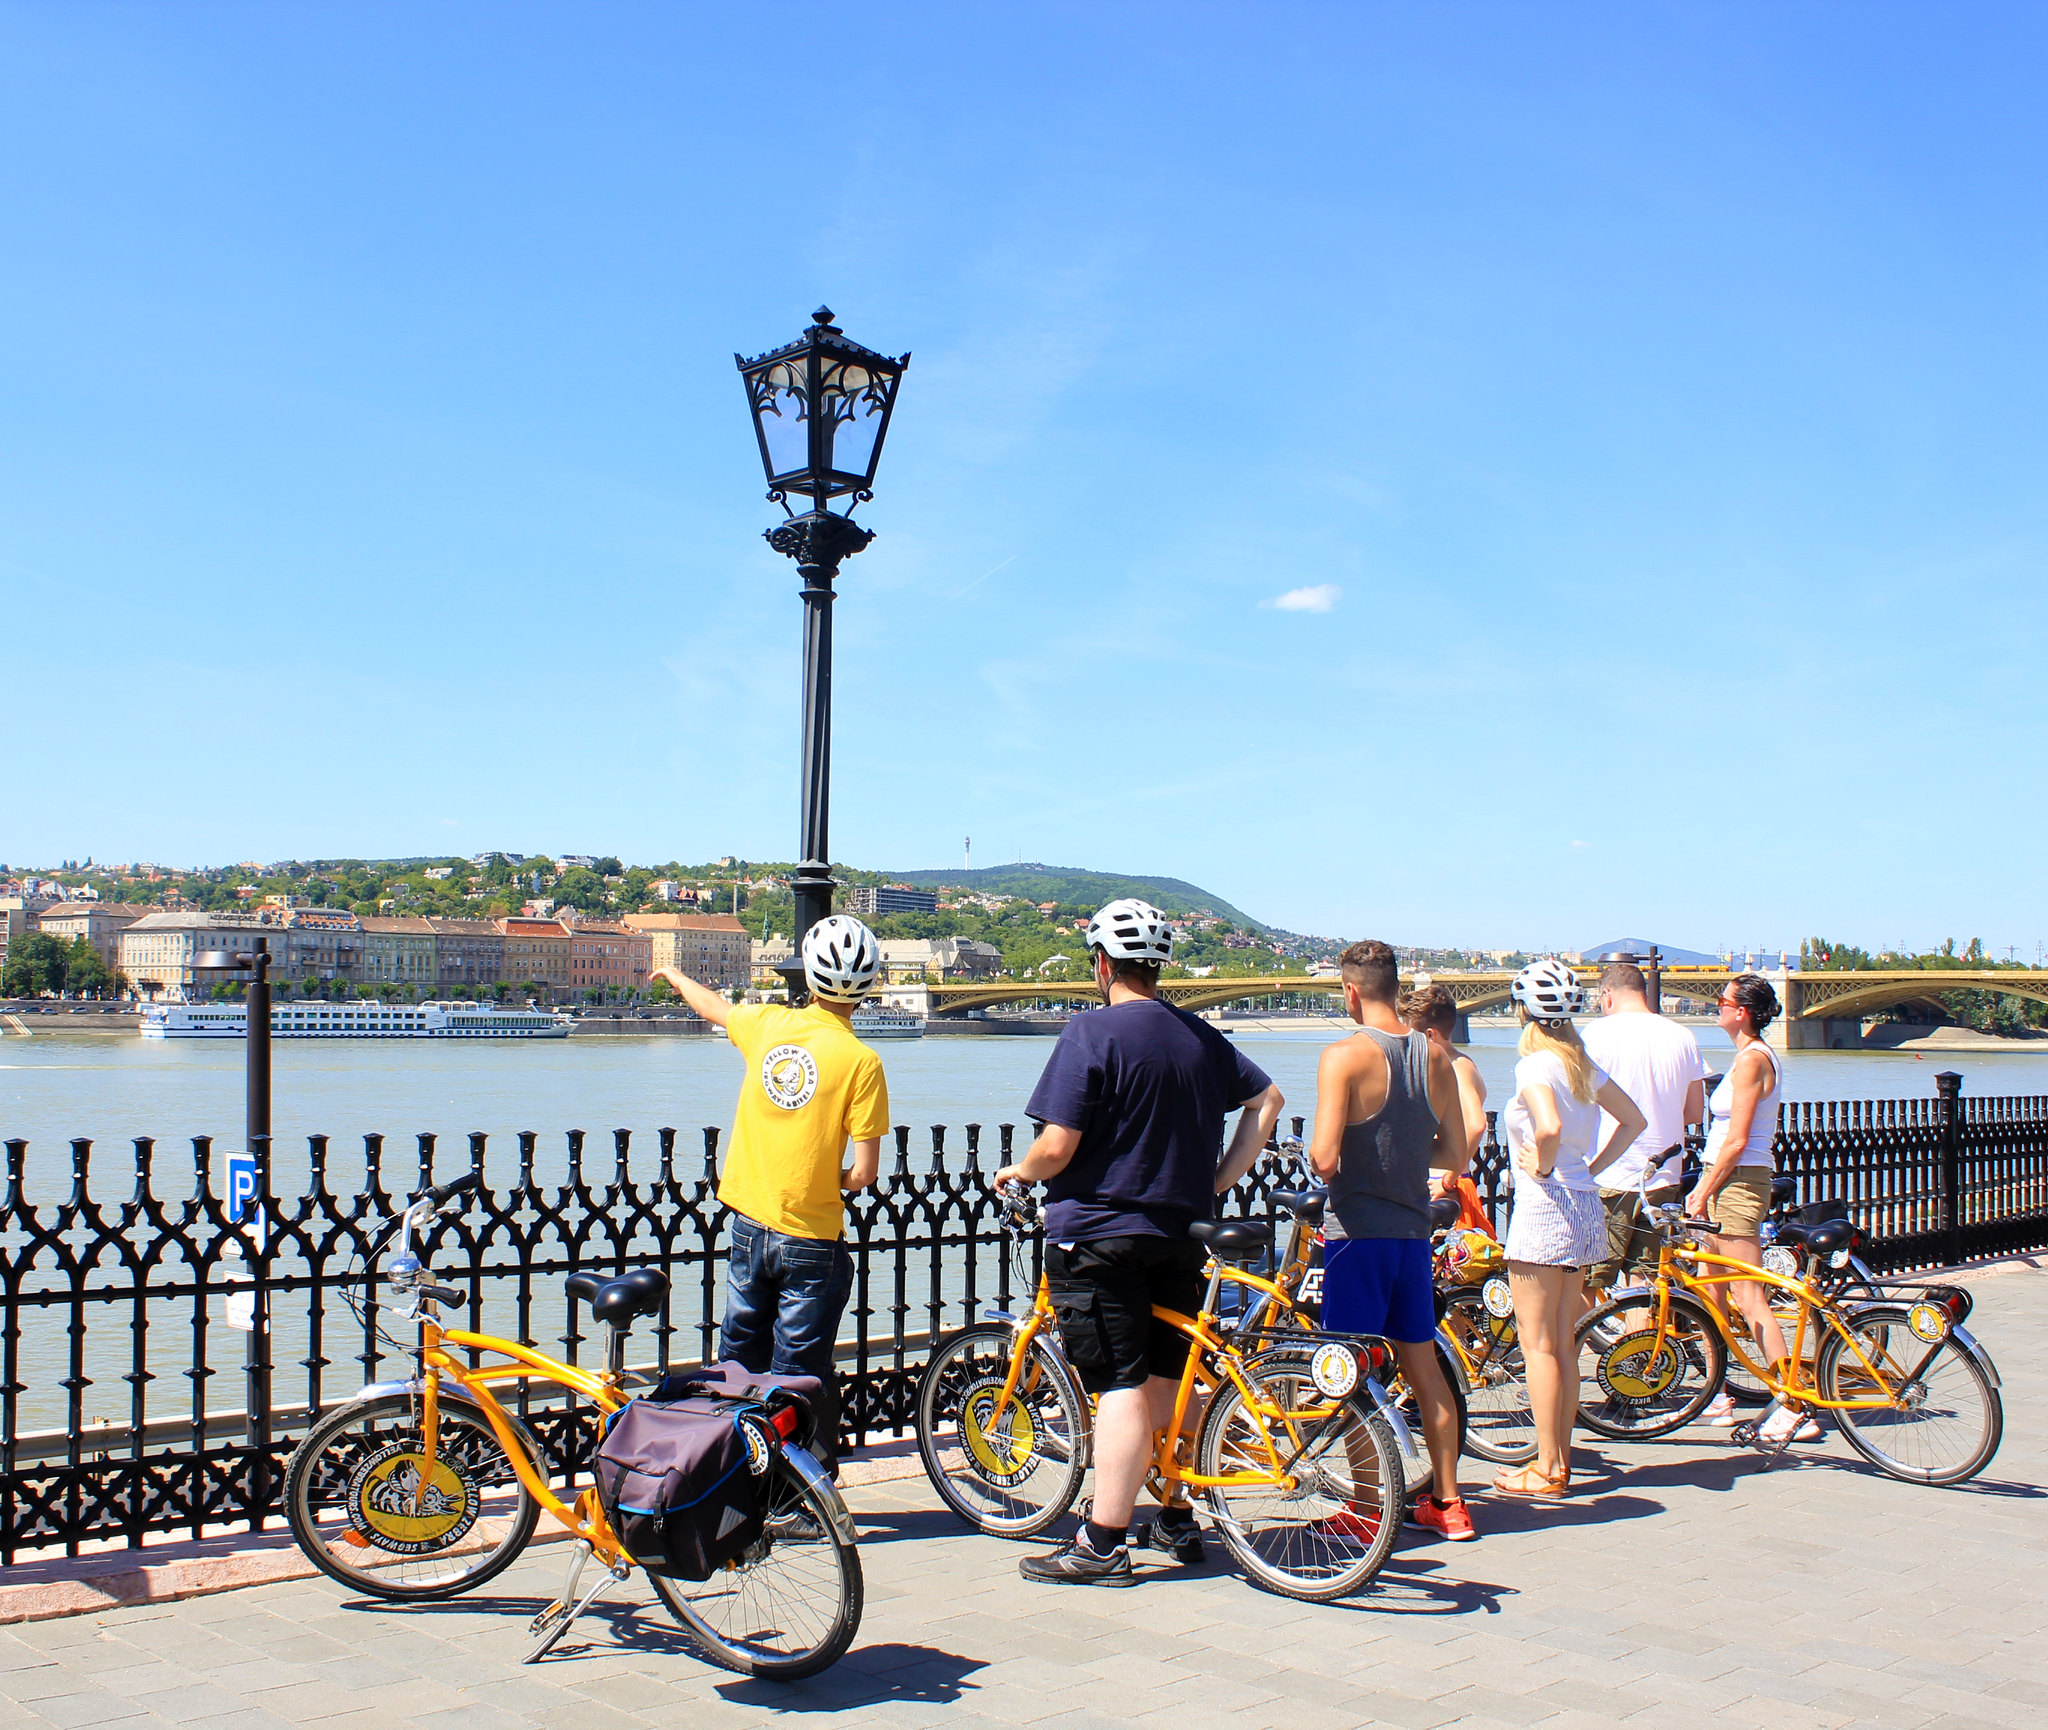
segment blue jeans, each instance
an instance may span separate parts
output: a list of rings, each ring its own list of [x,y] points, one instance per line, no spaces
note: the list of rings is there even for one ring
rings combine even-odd
[[[743,1215],[732,1215],[727,1307],[721,1331],[720,1355],[756,1373],[813,1375],[822,1381],[813,1451],[829,1475],[836,1466],[839,1406],[834,1365],[834,1345],[853,1282],[853,1259],[841,1242],[802,1238],[774,1231]]]

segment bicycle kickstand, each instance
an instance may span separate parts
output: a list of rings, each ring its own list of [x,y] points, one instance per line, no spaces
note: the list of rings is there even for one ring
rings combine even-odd
[[[588,1541],[579,1540],[574,1543],[561,1595],[534,1618],[528,1630],[533,1639],[521,1662],[534,1664],[552,1648],[609,1583],[622,1583],[630,1577],[630,1566],[623,1560],[601,1571],[593,1582],[577,1597],[576,1591],[584,1567],[594,1553]]]

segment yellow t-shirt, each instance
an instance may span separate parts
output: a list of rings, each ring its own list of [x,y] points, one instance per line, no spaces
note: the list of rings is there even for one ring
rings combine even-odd
[[[844,1019],[817,1005],[795,1010],[777,1005],[747,1005],[732,1011],[727,1035],[747,1063],[718,1197],[727,1207],[775,1231],[806,1238],[837,1240],[843,1231],[843,1203],[839,1184],[847,1142],[884,1137],[891,1123],[886,1084],[878,1054],[855,1037]]]

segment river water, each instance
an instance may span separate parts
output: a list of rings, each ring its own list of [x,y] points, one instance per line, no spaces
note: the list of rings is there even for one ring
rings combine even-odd
[[[486,1170],[511,1174],[515,1131],[539,1131],[545,1177],[558,1173],[563,1130],[585,1129],[608,1170],[612,1129],[633,1129],[636,1147],[662,1125],[679,1129],[679,1153],[697,1156],[701,1126],[728,1124],[741,1075],[737,1054],[721,1039],[606,1037],[518,1043],[286,1041],[273,1045],[273,1126],[278,1146],[278,1188],[288,1188],[309,1133],[328,1133],[336,1142],[330,1182],[345,1191],[359,1168],[361,1135],[380,1131],[402,1161],[421,1130],[441,1137],[443,1173],[466,1164],[465,1134],[481,1130],[491,1137]],[[160,1172],[174,1172],[187,1138],[206,1133],[226,1148],[241,1144],[244,1048],[240,1042],[150,1041],[124,1036],[42,1035],[0,1039],[0,1137],[27,1139],[30,1195],[53,1198],[66,1192],[72,1138],[93,1139],[96,1192],[132,1171],[129,1138],[157,1137]],[[929,1147],[927,1125],[947,1124],[949,1151],[964,1146],[961,1125],[979,1121],[992,1150],[997,1123],[1024,1124],[1024,1106],[1053,1042],[1032,1037],[942,1038],[881,1043],[895,1122],[912,1126],[914,1150]],[[1798,1052],[1785,1058],[1786,1096],[1791,1099],[1931,1098],[1935,1072],[1958,1069],[1970,1094],[2048,1093],[2048,1050],[2007,1053]],[[1286,1092],[1288,1116],[1312,1113],[1316,1062],[1330,1033],[1246,1034],[1238,1043]],[[1470,1047],[1497,1107],[1512,1087],[1515,1030],[1479,1026]],[[1710,1063],[1719,1068],[1730,1045],[1717,1029],[1701,1026],[1697,1035]]]
[[[435,1173],[445,1180],[468,1166],[467,1132],[487,1132],[486,1182],[502,1189],[517,1177],[516,1131],[538,1131],[537,1182],[559,1183],[566,1167],[565,1130],[587,1131],[586,1175],[603,1183],[612,1173],[612,1129],[634,1131],[633,1176],[653,1176],[659,1127],[679,1129],[677,1175],[688,1182],[701,1172],[702,1126],[727,1124],[740,1080],[739,1057],[723,1039],[605,1037],[524,1043],[290,1041],[274,1045],[275,1192],[292,1196],[306,1179],[305,1136],[322,1132],[334,1138],[327,1181],[342,1198],[358,1193],[366,1131],[387,1136],[386,1182],[403,1193],[417,1169],[412,1137],[427,1130],[441,1138]],[[71,1138],[91,1138],[90,1194],[104,1204],[133,1194],[133,1136],[157,1138],[154,1192],[173,1207],[193,1192],[189,1137],[210,1134],[223,1150],[241,1145],[243,1054],[241,1042],[160,1042],[125,1036],[45,1035],[0,1039],[0,1137],[27,1139],[26,1200],[46,1208],[71,1193]],[[895,1122],[912,1126],[913,1169],[927,1167],[931,1124],[948,1125],[949,1165],[957,1171],[967,1122],[983,1124],[984,1170],[994,1169],[998,1124],[1017,1124],[1020,1149],[1027,1131],[1023,1109],[1053,1041],[1027,1037],[944,1037],[881,1044]],[[1960,1069],[1967,1094],[2048,1093],[2048,1052],[2009,1053],[1795,1052],[1784,1065],[1790,1099],[1930,1098],[1938,1070]],[[17,1419],[24,1430],[64,1425],[64,1310],[25,1312]],[[122,1301],[90,1308],[87,1415],[123,1422],[128,1348]],[[1316,1061],[1331,1032],[1245,1033],[1239,1043],[1288,1095],[1287,1116],[1312,1114]],[[165,1326],[151,1328],[152,1411],[173,1415],[188,1332],[169,1303]],[[1497,1108],[1512,1089],[1514,1029],[1478,1026],[1471,1046]],[[207,1356],[229,1372],[209,1385],[208,1404],[238,1408],[240,1335],[215,1332]],[[307,1320],[277,1317],[280,1363],[299,1354]],[[1701,1045],[1716,1068],[1730,1048],[1716,1029],[1700,1028]],[[55,1270],[46,1251],[32,1284],[47,1290]],[[5,1233],[0,1255],[21,1251],[20,1233]]]

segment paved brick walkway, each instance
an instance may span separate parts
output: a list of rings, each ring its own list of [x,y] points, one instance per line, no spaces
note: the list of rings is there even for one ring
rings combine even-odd
[[[1653,1725],[1963,1727],[2048,1724],[2048,1473],[2038,1420],[2048,1389],[2048,1276],[2019,1274],[1981,1281],[1974,1325],[2006,1376],[2007,1440],[1984,1479],[1960,1491],[1917,1490],[1870,1473],[1835,1438],[1771,1470],[1715,1432],[1695,1431],[1681,1445],[1583,1450],[1601,1469],[1581,1498],[1558,1510],[1475,1502],[1484,1540],[1460,1547],[1409,1536],[1370,1595],[1344,1606],[1303,1606],[1254,1591],[1222,1569],[1159,1570],[1125,1593],[1026,1587],[1014,1573],[1021,1547],[963,1535],[919,1480],[855,1490],[869,1594],[859,1646],[832,1672],[809,1684],[779,1688],[709,1669],[637,1604],[590,1618],[539,1668],[514,1664],[524,1621],[550,1593],[562,1551],[541,1551],[476,1598],[406,1610],[355,1602],[322,1580],[0,1629],[0,1725],[349,1730],[734,1726],[773,1713],[849,1712],[860,1727],[1030,1725],[1042,1730],[1111,1730],[1137,1720],[1193,1730],[1346,1730],[1355,1725]]]

